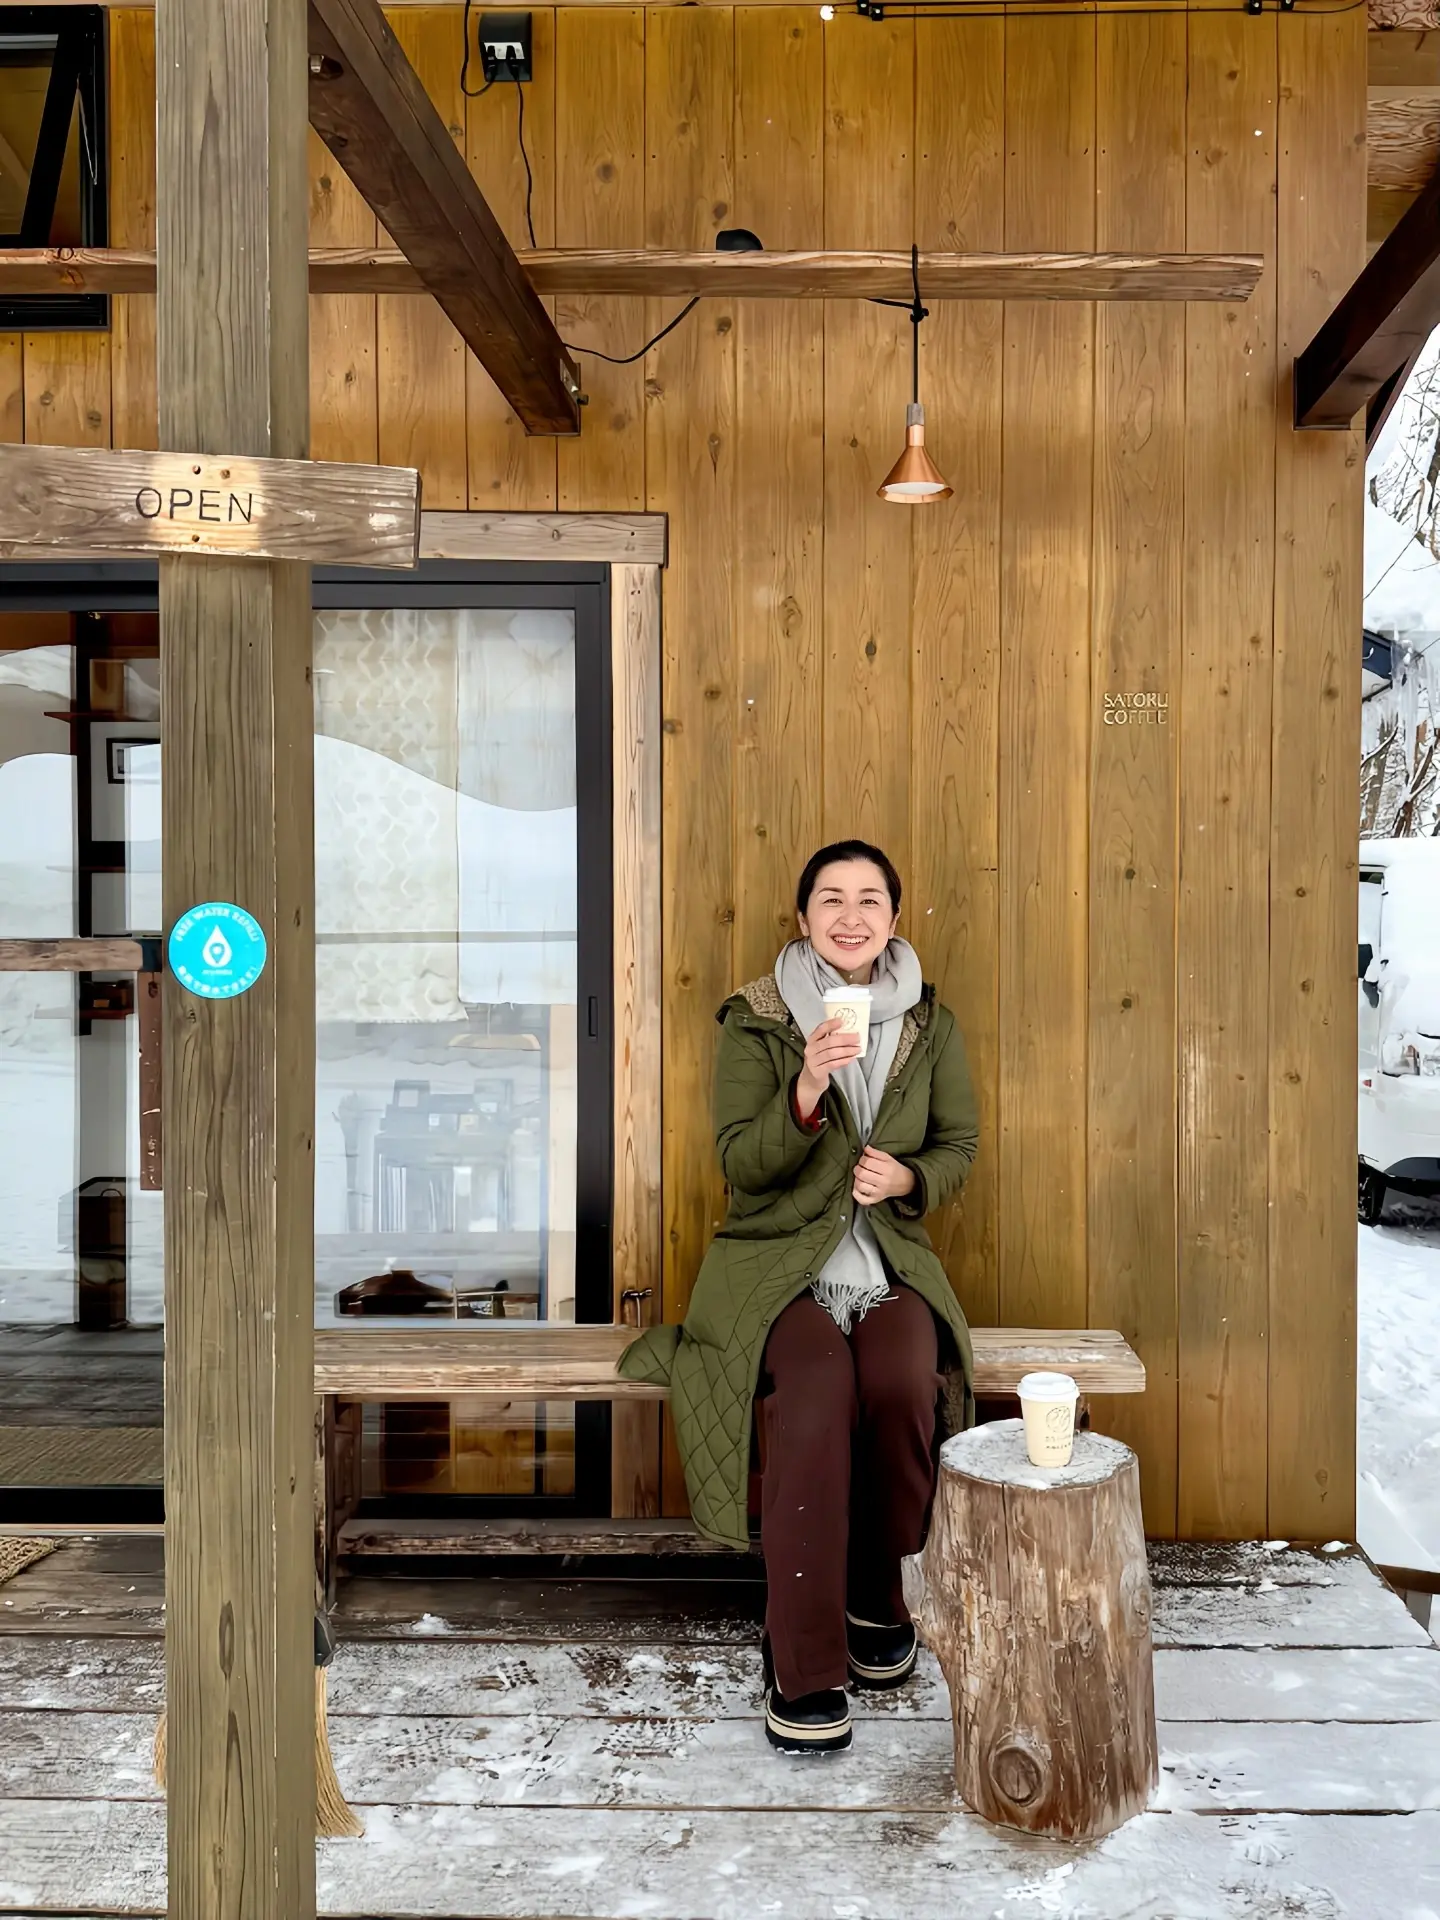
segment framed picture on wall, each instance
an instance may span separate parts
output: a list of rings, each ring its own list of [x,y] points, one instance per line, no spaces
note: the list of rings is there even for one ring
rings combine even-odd
[[[106,761],[107,783],[111,785],[141,783],[154,784],[158,782],[158,769],[153,753],[137,753],[136,749],[156,748],[160,745],[157,737],[109,735],[106,739]]]

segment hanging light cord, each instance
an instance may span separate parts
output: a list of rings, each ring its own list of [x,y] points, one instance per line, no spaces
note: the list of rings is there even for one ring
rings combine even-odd
[[[930,310],[922,304],[919,274],[919,244],[912,242],[911,255],[913,295],[909,302],[881,296],[870,296],[870,303],[888,306],[905,310],[909,313],[912,324],[912,399],[917,405],[919,401],[919,331],[921,323],[928,317]]]

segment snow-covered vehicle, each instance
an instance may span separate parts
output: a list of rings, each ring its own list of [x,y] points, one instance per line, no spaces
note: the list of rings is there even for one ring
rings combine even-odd
[[[1359,1218],[1368,1225],[1377,1222],[1388,1188],[1413,1193],[1440,1194],[1440,838],[1365,840],[1360,843],[1358,981],[1359,1003]]]

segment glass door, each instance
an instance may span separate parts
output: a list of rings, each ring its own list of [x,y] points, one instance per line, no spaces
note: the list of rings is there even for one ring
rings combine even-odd
[[[610,1318],[610,703],[605,569],[474,567],[442,563],[413,575],[316,573],[314,653],[317,955],[316,1325],[353,1327],[376,1339],[403,1326]],[[160,915],[158,642],[153,568],[0,568],[0,944],[0,1025],[0,1516],[158,1517],[161,1479],[162,1251],[154,1008]],[[365,1408],[362,1449],[364,1510],[414,1514],[466,1508],[604,1512],[608,1499],[608,1408],[463,1400]],[[78,967],[84,938],[108,937],[132,970]],[[38,940],[68,951],[70,971],[25,971]]]
[[[158,928],[158,909],[134,898],[136,885],[153,893],[158,875],[158,623],[154,612],[6,606],[0,597],[0,1075],[0,1518],[63,1520],[93,1511],[89,1489],[104,1489],[99,1508],[116,1519],[158,1519],[163,1465],[163,1218],[155,1121],[159,1065],[158,942],[129,938],[136,925]]]
[[[407,585],[360,575],[316,584],[317,1324],[388,1326],[609,1318],[610,849],[608,637],[601,584],[497,580],[491,568],[482,579],[435,577]],[[531,1512],[563,1506],[603,1511],[609,1491],[605,1408],[465,1399],[367,1408],[361,1453],[365,1511],[454,1512],[457,1498]]]

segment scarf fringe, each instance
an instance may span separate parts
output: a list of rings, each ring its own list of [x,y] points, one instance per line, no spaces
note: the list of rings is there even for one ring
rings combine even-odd
[[[865,1283],[836,1278],[827,1278],[828,1267],[812,1285],[811,1291],[818,1304],[828,1313],[842,1333],[848,1335],[855,1321],[863,1318],[869,1310],[890,1296],[891,1289],[888,1277]]]

